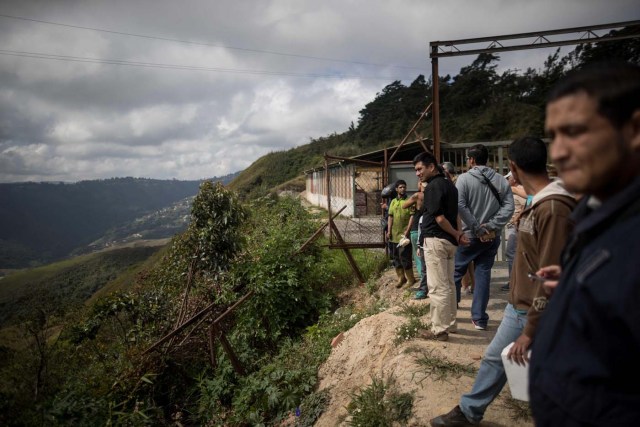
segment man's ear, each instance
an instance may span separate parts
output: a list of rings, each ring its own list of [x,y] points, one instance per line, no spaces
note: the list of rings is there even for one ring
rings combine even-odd
[[[516,184],[516,185],[520,185],[521,183],[519,179],[519,170],[516,164],[511,160],[509,160],[509,167]]]
[[[632,115],[626,127],[625,132],[629,132],[630,147],[632,151],[640,153],[640,109],[636,109]]]

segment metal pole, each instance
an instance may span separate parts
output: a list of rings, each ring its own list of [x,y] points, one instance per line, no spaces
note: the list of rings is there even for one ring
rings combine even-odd
[[[438,57],[432,55],[437,55],[438,49],[437,45],[431,45],[432,57],[432,92],[433,104],[432,117],[433,115],[432,123],[434,147],[434,155],[437,161],[440,163],[440,119],[439,86],[438,63]]]

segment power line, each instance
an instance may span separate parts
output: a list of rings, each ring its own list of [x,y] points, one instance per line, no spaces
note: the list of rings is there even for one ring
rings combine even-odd
[[[103,64],[133,66],[140,67],[194,71],[223,72],[239,74],[268,75],[313,78],[336,78],[340,79],[353,78],[372,80],[390,80],[390,77],[365,76],[353,75],[323,74],[311,74],[263,70],[256,70],[193,66],[132,61],[113,59],[104,59],[51,54],[34,52],[19,51],[0,49],[0,55],[12,56],[61,61],[74,62]]]
[[[257,53],[316,60],[344,63],[381,67],[388,67],[419,70],[425,70],[421,67],[389,64],[381,64],[346,60],[289,53],[248,48],[209,43],[196,42],[188,40],[175,39],[157,36],[153,36],[103,29],[92,27],[81,26],[28,18],[4,14],[0,14],[0,17],[19,20],[41,23],[52,25],[108,33],[148,39],[175,42],[179,43],[203,46],[214,47]]]

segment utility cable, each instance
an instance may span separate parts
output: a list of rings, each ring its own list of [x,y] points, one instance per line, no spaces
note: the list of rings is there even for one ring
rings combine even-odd
[[[31,52],[0,49],[0,55],[23,57],[74,62],[104,64],[133,66],[140,67],[183,70],[194,71],[223,72],[241,74],[266,75],[299,77],[310,78],[335,78],[340,79],[355,78],[371,80],[389,80],[391,77],[362,76],[354,75],[322,74],[311,74],[275,71],[225,68],[206,67],[156,63],[110,59],[106,59],[82,57]]]
[[[371,63],[358,61],[352,61],[325,57],[321,57],[298,54],[248,48],[209,43],[198,42],[176,39],[125,32],[75,25],[74,25],[22,17],[4,14],[0,14],[0,17],[19,20],[28,21],[66,27],[107,33],[149,39],[195,45],[222,48],[241,51],[274,55],[307,59],[371,66],[380,67],[388,67],[419,70],[424,70],[424,67],[419,67],[400,65]]]

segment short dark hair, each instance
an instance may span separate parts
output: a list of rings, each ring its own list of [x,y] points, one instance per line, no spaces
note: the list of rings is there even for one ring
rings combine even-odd
[[[470,158],[474,158],[476,164],[481,165],[486,165],[488,160],[489,155],[488,150],[483,144],[476,144],[469,149],[467,156]]]
[[[398,180],[397,180],[395,184],[395,188],[397,188],[401,185],[404,185],[406,188],[407,184],[405,180],[400,179]]]
[[[436,159],[431,153],[426,152],[422,152],[420,153],[414,157],[413,162],[414,167],[418,162],[422,162],[425,166],[427,166],[431,164],[435,164],[437,165],[438,163]]]
[[[444,174],[444,171],[441,165],[437,161],[433,154],[426,152],[422,152],[414,157],[413,162],[414,167],[418,162],[422,162],[426,166],[434,164],[436,169],[440,174]]]
[[[548,95],[547,103],[553,102],[561,98],[583,92],[595,99],[598,105],[598,113],[609,120],[617,128],[622,127],[631,117],[634,111],[640,108],[640,66],[631,63],[615,61],[611,62],[592,64],[571,72],[563,79],[558,82]]]
[[[526,136],[515,140],[508,146],[508,153],[509,159],[515,163],[518,167],[527,173],[538,175],[547,173],[546,167],[547,161],[547,149],[545,144],[541,139],[534,137]]]

